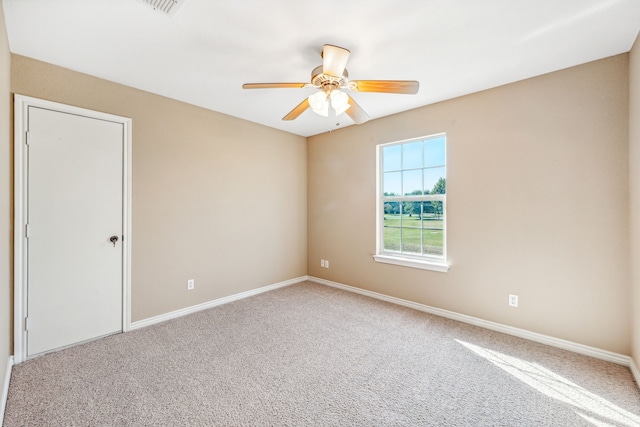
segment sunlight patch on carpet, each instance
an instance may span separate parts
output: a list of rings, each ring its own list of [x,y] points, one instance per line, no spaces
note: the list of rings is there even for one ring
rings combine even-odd
[[[533,388],[549,397],[574,406],[582,411],[587,412],[630,427],[640,427],[640,417],[625,410],[563,377],[536,363],[530,362],[459,340],[456,341]],[[609,424],[576,411],[582,418],[597,426],[609,426]]]

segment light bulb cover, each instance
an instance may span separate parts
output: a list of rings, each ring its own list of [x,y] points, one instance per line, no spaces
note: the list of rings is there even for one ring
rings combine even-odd
[[[338,90],[333,90],[330,95],[331,103],[332,108],[335,110],[336,115],[339,115],[346,111],[350,106],[349,102],[349,98],[347,94],[343,92]]]
[[[323,92],[318,92],[308,97],[309,103],[312,109],[315,113],[328,118],[328,111],[329,103],[327,100],[327,95]]]

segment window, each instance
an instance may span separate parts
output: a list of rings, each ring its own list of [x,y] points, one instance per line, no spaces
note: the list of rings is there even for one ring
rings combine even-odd
[[[379,145],[378,152],[377,254],[373,257],[377,261],[440,271],[447,271],[446,256],[446,135],[439,134],[418,139]]]

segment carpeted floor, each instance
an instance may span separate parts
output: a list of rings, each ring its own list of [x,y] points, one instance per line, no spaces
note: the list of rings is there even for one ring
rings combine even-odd
[[[103,339],[28,361],[13,368],[4,426],[640,426],[640,394],[628,368],[313,283],[304,282],[156,325]]]

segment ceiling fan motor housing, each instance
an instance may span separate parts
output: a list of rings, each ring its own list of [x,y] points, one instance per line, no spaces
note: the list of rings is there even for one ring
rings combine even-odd
[[[345,68],[342,76],[338,77],[323,73],[323,67],[324,66],[320,65],[313,70],[311,74],[311,82],[314,87],[322,88],[325,92],[329,92],[336,89],[347,86],[348,80],[348,72]]]

